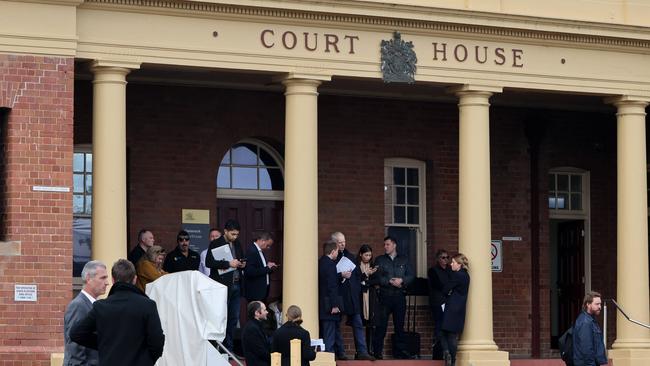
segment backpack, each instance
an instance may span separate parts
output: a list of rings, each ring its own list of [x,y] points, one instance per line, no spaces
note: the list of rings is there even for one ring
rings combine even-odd
[[[573,366],[573,338],[572,334],[573,328],[571,327],[558,339],[560,355],[562,360],[564,361],[567,366]]]

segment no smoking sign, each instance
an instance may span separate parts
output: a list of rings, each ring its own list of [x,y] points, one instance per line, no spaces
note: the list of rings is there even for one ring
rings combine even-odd
[[[502,272],[502,240],[491,240],[491,262],[492,272]]]

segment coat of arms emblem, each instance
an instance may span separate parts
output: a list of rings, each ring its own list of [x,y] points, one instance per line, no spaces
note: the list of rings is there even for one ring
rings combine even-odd
[[[414,76],[416,69],[417,59],[412,41],[407,42],[401,39],[401,34],[395,31],[392,39],[388,41],[384,40],[381,41],[381,69],[383,76],[383,81],[386,83],[396,82],[401,83],[414,83]]]

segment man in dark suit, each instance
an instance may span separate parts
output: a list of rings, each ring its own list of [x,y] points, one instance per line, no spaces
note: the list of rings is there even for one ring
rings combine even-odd
[[[169,273],[179,272],[189,270],[199,270],[200,258],[199,254],[189,248],[190,244],[190,237],[188,232],[182,229],[177,235],[177,246],[173,251],[166,255],[163,267],[164,270]]]
[[[135,286],[136,274],[133,264],[125,259],[119,259],[112,268],[113,285],[106,300],[97,300],[86,317],[72,326],[70,336],[73,341],[86,347],[97,349],[99,354],[99,366],[125,365],[134,366],[152,366],[163,353],[164,341],[164,336],[155,302],[151,300]]]
[[[270,284],[270,273],[278,266],[273,262],[267,261],[263,251],[271,247],[273,243],[273,239],[268,232],[262,232],[256,237],[254,242],[247,247],[246,254],[247,263],[244,273],[244,297],[249,301],[265,301],[268,295]]]
[[[333,352],[338,359],[343,360],[347,359],[344,352],[342,335],[340,329],[340,320],[342,308],[341,298],[339,294],[336,265],[336,260],[338,253],[338,244],[330,239],[323,244],[323,256],[319,259],[318,268],[319,310],[319,314],[321,337],[325,343],[325,352]]]
[[[238,239],[240,230],[240,224],[235,220],[228,220],[224,226],[224,231],[222,236],[210,243],[206,257],[206,267],[210,268],[210,278],[228,287],[228,295],[227,302],[228,312],[226,333],[223,345],[230,351],[234,351],[234,330],[239,320],[240,312],[241,281],[242,275],[241,271],[245,268],[246,262]],[[215,259],[212,249],[228,246],[232,259],[219,258]]]
[[[441,351],[439,344],[441,337],[441,328],[443,316],[442,306],[446,301],[447,294],[442,291],[450,280],[451,270],[448,265],[449,261],[449,255],[447,251],[443,249],[439,249],[436,254],[436,264],[428,270],[428,279],[430,294],[430,307],[432,314],[432,318],[434,322],[434,353],[434,357],[441,358]]]
[[[65,345],[63,366],[84,365],[99,365],[99,356],[97,350],[85,347],[73,342],[70,338],[70,330],[73,325],[85,317],[92,308],[92,305],[98,297],[104,294],[109,283],[106,265],[99,261],[89,261],[84,265],[81,275],[84,285],[81,291],[68,305],[64,316],[64,339]]]
[[[132,262],[135,266],[142,256],[144,256],[147,250],[155,244],[155,239],[153,233],[149,230],[144,228],[139,231],[138,236],[138,243],[132,250],[128,255],[128,260]]]
[[[264,303],[260,301],[254,301],[249,303],[247,307],[248,321],[244,327],[242,334],[242,346],[247,366],[270,366],[270,346],[268,338],[263,328],[262,321],[266,320],[268,312]]]

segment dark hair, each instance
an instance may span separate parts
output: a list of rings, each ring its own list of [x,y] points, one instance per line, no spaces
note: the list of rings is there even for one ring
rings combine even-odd
[[[189,240],[189,236],[190,236],[188,232],[184,230],[180,230],[177,235],[177,240],[176,238],[177,242],[183,235],[183,237],[187,237]]]
[[[260,301],[251,301],[247,306],[247,312],[249,320],[251,320],[255,318],[255,313],[260,310],[262,306],[262,302]]]
[[[257,234],[256,235],[254,241],[261,240],[271,240],[273,239],[272,235],[268,232],[267,232],[264,231]]]
[[[362,262],[361,257],[364,254],[368,252],[371,252],[372,254],[372,249],[370,245],[368,244],[362,244],[359,250],[357,259],[360,264]]]
[[[210,228],[209,233],[214,232],[212,231],[216,231],[220,233],[221,233],[221,230],[220,230],[216,228]]]
[[[239,231],[241,230],[240,225],[238,221],[233,219],[228,219],[224,225],[224,230],[226,230],[230,231],[235,230]]]
[[[441,258],[439,257],[443,254],[448,254],[448,251],[444,249],[440,248],[442,249],[438,249],[436,253],[436,258]]]
[[[397,240],[393,237],[389,235],[384,237],[383,241],[385,241],[389,240],[396,244],[397,244]]]
[[[334,240],[329,239],[322,245],[323,251],[323,255],[327,255],[331,253],[333,250],[338,248],[337,242],[333,241]]]
[[[142,228],[138,233],[138,242],[139,244],[142,240],[143,235],[148,232],[150,232],[150,230],[145,228]]]
[[[111,271],[112,276],[115,282],[122,282],[132,284],[135,277],[136,271],[134,265],[129,261],[125,259],[118,259],[113,265]]]
[[[583,301],[583,309],[586,309],[587,305],[591,304],[595,298],[602,298],[601,294],[597,292],[593,291],[590,291],[586,293]]]

